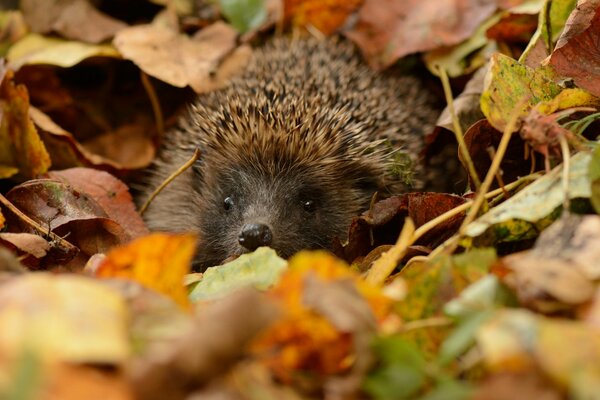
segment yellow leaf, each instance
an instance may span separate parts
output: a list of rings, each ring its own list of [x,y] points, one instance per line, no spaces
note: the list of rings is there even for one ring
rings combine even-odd
[[[13,358],[18,356],[26,349],[33,352],[43,360],[88,363],[119,364],[129,357],[130,351],[127,329],[128,317],[125,301],[117,292],[92,279],[74,275],[53,275],[45,273],[26,274],[5,283],[0,289],[0,354]]]
[[[109,252],[98,269],[97,276],[105,278],[122,278],[134,280],[145,286],[165,295],[171,298],[184,308],[189,308],[190,304],[184,284],[185,275],[189,272],[197,241],[196,235],[190,234],[175,234],[155,233],[136,240],[126,245],[116,248]]]

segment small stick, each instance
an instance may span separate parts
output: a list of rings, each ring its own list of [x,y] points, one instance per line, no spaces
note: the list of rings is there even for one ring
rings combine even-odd
[[[475,186],[475,190],[478,191],[481,185],[481,181],[476,171],[472,160],[465,143],[463,134],[458,117],[455,112],[452,93],[450,86],[449,79],[445,70],[440,66],[438,66],[438,70],[443,87],[449,111],[451,115],[453,123],[455,137],[459,146],[459,150],[467,166],[468,172]]]
[[[201,153],[197,147],[191,158],[185,163],[175,171],[160,185],[156,188],[143,205],[140,209],[139,214],[143,215],[146,210],[151,203],[158,194],[171,182],[181,174],[187,169],[193,165],[199,158]]]
[[[76,253],[80,251],[77,247],[58,235],[47,229],[39,224],[34,220],[25,214],[20,210],[5,197],[0,194],[0,203],[3,205],[13,213],[20,219],[41,235],[45,235],[51,239],[54,242],[65,249],[69,252],[74,252]]]
[[[561,151],[563,158],[562,180],[562,184],[564,193],[563,206],[563,212],[568,212],[570,207],[570,200],[568,192],[569,186],[570,159],[569,147],[567,141],[563,134],[558,137],[560,143]]]
[[[415,230],[413,237],[414,241],[418,240],[422,236],[436,226],[445,221],[448,220],[458,214],[467,210],[473,205],[474,201],[470,200],[438,216],[424,224]],[[505,187],[496,189],[485,194],[486,199],[489,199],[501,194],[505,194],[506,190],[507,192],[520,185],[525,181],[536,179],[542,175],[539,173],[535,173],[521,178],[505,186]]]
[[[386,252],[383,253],[373,264],[369,270],[365,279],[365,281],[373,285],[381,286],[392,272],[395,268],[397,264],[406,253],[407,249],[414,241],[414,224],[410,217],[405,218],[403,227],[395,245]]]
[[[498,148],[487,174],[477,194],[472,207],[461,225],[459,232],[462,235],[466,226],[470,224],[476,217],[481,207],[486,199],[485,194],[489,189],[500,167],[501,162],[506,152],[507,148],[520,116],[520,111],[529,97],[525,97],[516,105],[502,135]]]

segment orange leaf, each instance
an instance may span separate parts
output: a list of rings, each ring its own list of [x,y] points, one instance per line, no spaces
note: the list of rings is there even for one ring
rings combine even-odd
[[[264,363],[281,379],[288,382],[294,379],[295,373],[313,373],[320,376],[340,374],[349,371],[356,356],[354,337],[360,331],[366,328],[354,323],[356,315],[345,321],[346,329],[341,326],[323,309],[315,306],[314,302],[308,301],[308,287],[311,281],[319,280],[330,297],[338,284],[350,284],[356,289],[353,296],[343,299],[353,303],[349,308],[353,310],[363,309],[366,304],[366,311],[373,315],[378,322],[382,322],[389,314],[392,303],[390,299],[384,296],[379,289],[364,282],[357,273],[349,269],[346,263],[324,252],[301,252],[290,259],[288,269],[282,276],[277,286],[269,291],[269,295],[277,300],[286,314],[264,332],[254,343],[254,351],[262,356]],[[326,300],[337,300],[333,297]]]
[[[12,71],[7,71],[2,80],[0,86],[0,178],[6,178],[18,172],[21,179],[32,178],[47,171],[51,163],[50,158],[43,143],[40,138],[34,125],[29,117],[29,98],[27,90],[24,85],[15,85]]]
[[[155,233],[136,240],[126,245],[111,250],[98,268],[96,275],[103,278],[122,278],[134,280],[145,286],[165,295],[171,298],[184,308],[188,308],[190,304],[187,295],[187,291],[184,285],[184,276],[189,273],[191,262],[196,246],[197,237],[192,234],[175,234]]]
[[[290,23],[296,27],[300,27],[313,26],[326,35],[330,35],[339,29],[346,21],[349,15],[358,9],[364,0],[284,0],[284,18],[286,23]]]

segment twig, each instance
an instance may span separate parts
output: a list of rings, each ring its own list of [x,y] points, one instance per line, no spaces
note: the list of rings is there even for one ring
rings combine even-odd
[[[395,268],[397,264],[404,255],[409,247],[414,241],[414,224],[411,218],[407,217],[405,220],[404,225],[397,241],[392,248],[385,252],[374,262],[365,279],[369,283],[375,285],[382,285]]]
[[[140,71],[141,81],[147,94],[150,101],[155,119],[156,127],[159,138],[163,137],[164,131],[164,120],[159,100],[155,90],[148,76],[144,71]]]
[[[570,159],[570,153],[568,144],[566,139],[563,134],[558,136],[561,149],[563,160],[562,179],[562,183],[564,195],[563,204],[563,212],[568,212],[570,208],[570,200],[568,192],[569,186]]]
[[[413,237],[414,241],[417,240],[430,230],[441,223],[469,209],[473,205],[474,201],[470,200],[440,215],[424,224],[415,230]],[[496,189],[485,194],[486,200],[505,193],[505,191],[509,191],[516,187],[517,187],[527,180],[532,180],[542,176],[538,172],[521,178],[501,188]]]
[[[191,158],[184,164],[175,171],[168,177],[167,177],[163,183],[156,188],[143,205],[139,212],[142,216],[148,207],[154,199],[166,186],[197,161],[200,156],[200,151],[197,147]]]
[[[496,172],[495,177],[499,187],[503,189],[504,189],[505,184],[502,177],[501,171],[500,169]],[[486,149],[489,155],[490,159],[493,159],[496,153],[494,148],[491,146]],[[505,190],[504,190],[504,194],[507,199],[509,197],[509,193]]]
[[[65,249],[69,252],[73,252],[77,253],[80,251],[77,247],[58,235],[47,229],[25,214],[20,210],[5,197],[0,193],[0,203],[3,205],[19,218],[21,220],[41,235],[49,237],[52,241]]]
[[[453,122],[454,132],[459,148],[459,150],[467,166],[468,172],[475,186],[476,191],[478,191],[481,185],[480,179],[476,171],[472,160],[466,145],[458,117],[455,112],[452,93],[450,86],[449,79],[445,70],[441,66],[437,66],[442,83],[449,111]]]
[[[478,213],[486,198],[485,195],[489,189],[495,177],[497,171],[499,170],[501,162],[505,154],[513,132],[521,115],[519,111],[522,110],[523,106],[529,97],[525,97],[516,105],[502,135],[498,148],[487,174],[477,194],[472,207],[460,227],[459,234],[463,234],[465,228],[476,218]]]

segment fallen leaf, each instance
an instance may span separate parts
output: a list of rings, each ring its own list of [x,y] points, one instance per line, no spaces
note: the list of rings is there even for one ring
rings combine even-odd
[[[553,380],[561,386],[566,387],[569,392],[581,398],[594,398],[600,389],[600,336],[597,330],[593,329],[578,321],[539,318],[539,327],[534,342],[536,359],[542,370]],[[577,342],[578,346],[565,346],[565,343],[573,344]]]
[[[287,266],[287,262],[283,259],[277,256],[274,250],[267,247],[262,247],[251,253],[242,255],[238,258],[230,262],[223,265],[209,268],[203,273],[202,280],[195,285],[189,296],[192,302],[210,300],[223,297],[230,293],[243,287],[251,286],[264,291],[277,282],[278,278]]]
[[[199,94],[225,82],[213,80],[213,74],[219,70],[219,66],[236,47],[237,32],[232,28],[220,21],[200,31],[192,38],[162,26],[151,24],[135,26],[120,31],[116,36],[113,43],[125,58],[132,61],[148,74],[174,86],[181,87],[190,86]],[[234,72],[240,72],[237,68]]]
[[[144,356],[152,347],[159,346],[169,347],[174,341],[180,340],[183,334],[192,328],[193,320],[191,315],[183,310],[172,299],[145,287],[135,281],[118,279],[102,280],[102,283],[119,293],[126,303],[129,315],[128,324],[128,331],[133,347],[132,351],[138,356]]]
[[[147,127],[137,124],[128,124],[120,126],[116,131],[102,134],[95,137],[82,143],[82,146],[92,153],[121,166],[126,169],[139,169],[148,166],[154,158],[156,152],[152,139],[147,132]]]
[[[471,126],[466,132],[464,136],[465,143],[476,171],[481,180],[485,177],[491,165],[493,156],[499,145],[503,133],[493,127],[486,119],[482,119]],[[532,172],[532,162],[530,157],[525,158],[525,142],[519,135],[513,135],[510,140],[504,156],[501,163],[499,174],[504,185],[514,181],[520,177],[527,175]],[[542,157],[537,156],[537,164],[538,168],[543,167]],[[466,163],[459,151],[459,158],[464,167]],[[499,187],[500,185],[496,179],[492,187]],[[471,187],[474,187],[470,177]]]
[[[561,1],[544,1],[543,7],[539,12],[537,28],[535,33],[532,36],[527,47],[522,54],[519,61],[530,67],[534,68],[538,67],[542,64],[543,60],[547,58],[554,47],[554,44],[561,34],[567,19],[577,4],[577,0],[565,0]]]
[[[173,400],[182,400],[190,398],[190,393],[206,387],[210,383],[215,381],[226,372],[246,353],[249,342],[277,318],[279,312],[278,308],[258,292],[251,290],[242,290],[200,309],[190,327],[169,347],[156,346],[148,351],[144,357],[137,360],[130,368],[131,380],[137,399],[146,400],[162,400],[166,398]]]
[[[59,126],[46,115],[34,107],[30,107],[29,114],[37,129],[52,158],[55,169],[63,169],[81,166],[94,167],[112,172],[117,172],[133,168],[138,168],[149,162],[147,146],[147,140],[134,140],[145,153],[143,157],[134,157],[129,160],[125,160],[124,166],[113,160],[103,157],[88,150],[74,138],[72,134],[68,132]],[[133,160],[133,164],[128,163]],[[114,141],[115,136],[111,137]],[[114,146],[114,142],[110,143]]]
[[[318,0],[284,0],[284,21],[294,27],[306,28],[309,27],[315,28],[325,35],[331,35],[343,26],[349,16],[359,8],[364,0],[336,0],[323,2]]]
[[[598,255],[600,247],[600,217],[596,215],[578,216],[567,213],[542,232],[532,250],[513,254],[503,258],[503,264],[514,273],[505,277],[506,282],[512,287],[523,304],[531,306],[539,310],[544,311],[563,308],[557,302],[568,305],[582,304],[592,299],[596,286],[593,281],[600,277],[600,269],[597,264]]]
[[[571,14],[550,58],[550,65],[562,76],[572,78],[578,86],[588,91],[596,96],[600,97],[600,53],[589,50],[597,48],[597,44],[600,39],[600,0],[584,0],[578,2],[577,6]]]
[[[47,171],[51,164],[50,158],[43,143],[40,139],[34,125],[28,116],[29,106],[29,100],[27,89],[22,85],[16,85],[13,80],[13,75],[11,71],[4,73],[3,67],[0,63],[0,167],[0,178],[10,177],[18,173],[18,177],[23,180],[34,177]]]
[[[492,372],[506,370],[516,372],[529,370],[534,364],[533,354],[539,322],[535,314],[523,309],[501,309],[477,331],[476,338],[484,363]]]
[[[122,365],[129,356],[130,350],[126,327],[128,317],[124,302],[117,293],[92,279],[74,275],[53,275],[45,273],[24,274],[14,278],[0,286],[0,324],[4,327],[0,332],[0,352],[9,357],[16,357],[23,349],[28,348],[44,360],[83,363],[101,363],[113,365]]]
[[[415,0],[399,2],[394,0],[366,0],[358,14],[358,20],[354,28],[345,34],[358,45],[371,66],[381,69],[391,65],[399,58],[409,54],[457,44],[470,37],[480,24],[493,14],[496,10],[496,0],[463,0],[459,1],[447,0]]]
[[[484,82],[484,90],[481,97],[481,110],[492,126],[500,131],[504,130],[509,119],[514,112],[524,114],[534,105],[542,101],[550,100],[559,94],[562,88],[551,80],[543,70],[530,68],[507,56],[497,53],[490,59],[490,66]],[[522,108],[518,110],[516,108],[520,103]]]
[[[87,168],[72,168],[60,171],[52,171],[48,173],[49,177],[63,182],[68,184],[78,191],[84,193],[94,199],[106,213],[108,217],[118,223],[127,233],[129,237],[133,239],[142,236],[147,235],[149,232],[141,217],[137,212],[131,195],[127,186],[120,180],[106,172]]]
[[[118,223],[110,219],[100,205],[89,196],[76,190],[65,183],[49,179],[38,179],[29,181],[15,187],[7,193],[6,198],[21,211],[37,222],[40,226],[44,227],[60,236],[69,235],[69,241],[80,249],[84,255],[88,256],[105,251],[114,246],[129,240],[129,236]],[[31,228],[14,217],[9,220],[10,230],[14,232],[23,231],[27,232]]]
[[[21,0],[20,7],[23,15],[31,31],[36,33],[45,34],[53,31],[68,39],[79,40],[91,43],[99,43],[114,36],[115,33],[124,28],[126,24],[107,15],[97,10],[86,0]]]
[[[235,28],[241,33],[243,33],[257,28],[265,22],[268,14],[266,6],[267,1],[263,0],[218,0],[221,12],[231,24]]]
[[[171,298],[182,307],[189,308],[189,302],[184,284],[184,275],[189,272],[197,241],[196,235],[190,234],[172,235],[161,233],[156,233],[137,239],[126,245],[110,250],[95,274],[101,278],[122,278],[136,281],[143,285]]]
[[[540,178],[501,204],[493,208],[488,212],[467,226],[464,233],[468,236],[475,237],[482,235],[489,229],[486,233],[497,240],[514,240],[514,238],[535,237],[539,230],[549,225],[549,221],[544,219],[552,216],[553,211],[562,204],[566,196],[571,199],[580,198],[589,198],[591,194],[587,170],[592,155],[585,152],[579,152],[572,157],[569,173],[569,180],[568,193],[564,193],[564,187],[561,179],[562,165],[554,168],[551,172]],[[526,224],[517,226],[508,226],[508,224],[518,224],[520,220]],[[515,234],[518,229],[519,235]]]
[[[466,40],[456,45],[436,48],[427,52],[424,56],[424,60],[430,72],[435,75],[439,75],[439,68],[444,69],[449,77],[457,77],[467,75],[475,71],[479,75],[482,81],[486,69],[484,66],[492,55],[497,49],[497,45],[495,41],[490,41],[486,34],[487,30],[491,27],[500,19],[500,15],[496,14],[488,19],[480,25],[474,33]],[[465,91],[469,89],[466,86]],[[479,112],[479,104],[477,108]]]
[[[391,302],[379,289],[366,283],[355,273],[348,269],[344,262],[324,252],[311,252],[305,251],[297,254],[290,259],[288,267],[275,287],[269,290],[268,295],[282,307],[283,316],[257,338],[252,347],[252,351],[277,377],[285,382],[293,382],[303,376],[320,376],[324,379],[343,375],[357,368],[356,373],[361,374],[362,362],[368,363],[368,359],[362,359],[367,354],[354,354],[358,347],[364,346],[364,332],[372,332],[373,324],[382,323],[389,315]],[[335,303],[345,298],[349,302],[342,313],[335,314],[330,307],[317,298],[326,288],[332,288],[329,301]],[[357,356],[361,360],[357,365],[351,361]]]
[[[43,238],[41,236],[27,233],[18,233],[2,232],[0,235],[0,242],[9,243],[19,250],[34,257],[39,259],[44,257],[50,249],[49,243]]]
[[[486,68],[480,68],[467,83],[463,91],[457,97],[453,99],[454,111],[459,120],[463,134],[476,122],[484,117],[480,107],[480,99],[483,88],[484,79],[486,72]],[[445,107],[436,122],[436,127],[442,127],[454,133],[452,116],[448,107]],[[426,61],[428,56],[426,54]]]
[[[22,66],[28,64],[46,64],[66,68],[71,67],[86,59],[93,57],[103,57],[118,58],[119,54],[112,45],[101,44],[97,45],[49,37],[45,37],[35,33],[30,33],[21,39],[10,48],[7,55],[10,67],[17,70]]]
[[[395,244],[406,216],[410,217],[414,222],[417,228],[443,213],[465,202],[464,198],[455,195],[424,192],[426,193],[411,193],[392,197],[377,202],[371,210],[358,217],[354,218],[349,228],[348,241],[345,245],[337,244],[335,254],[349,262],[354,262],[360,257],[364,257],[380,245]],[[434,247],[452,235],[462,220],[463,215],[458,215],[440,224],[419,239],[416,244]]]

